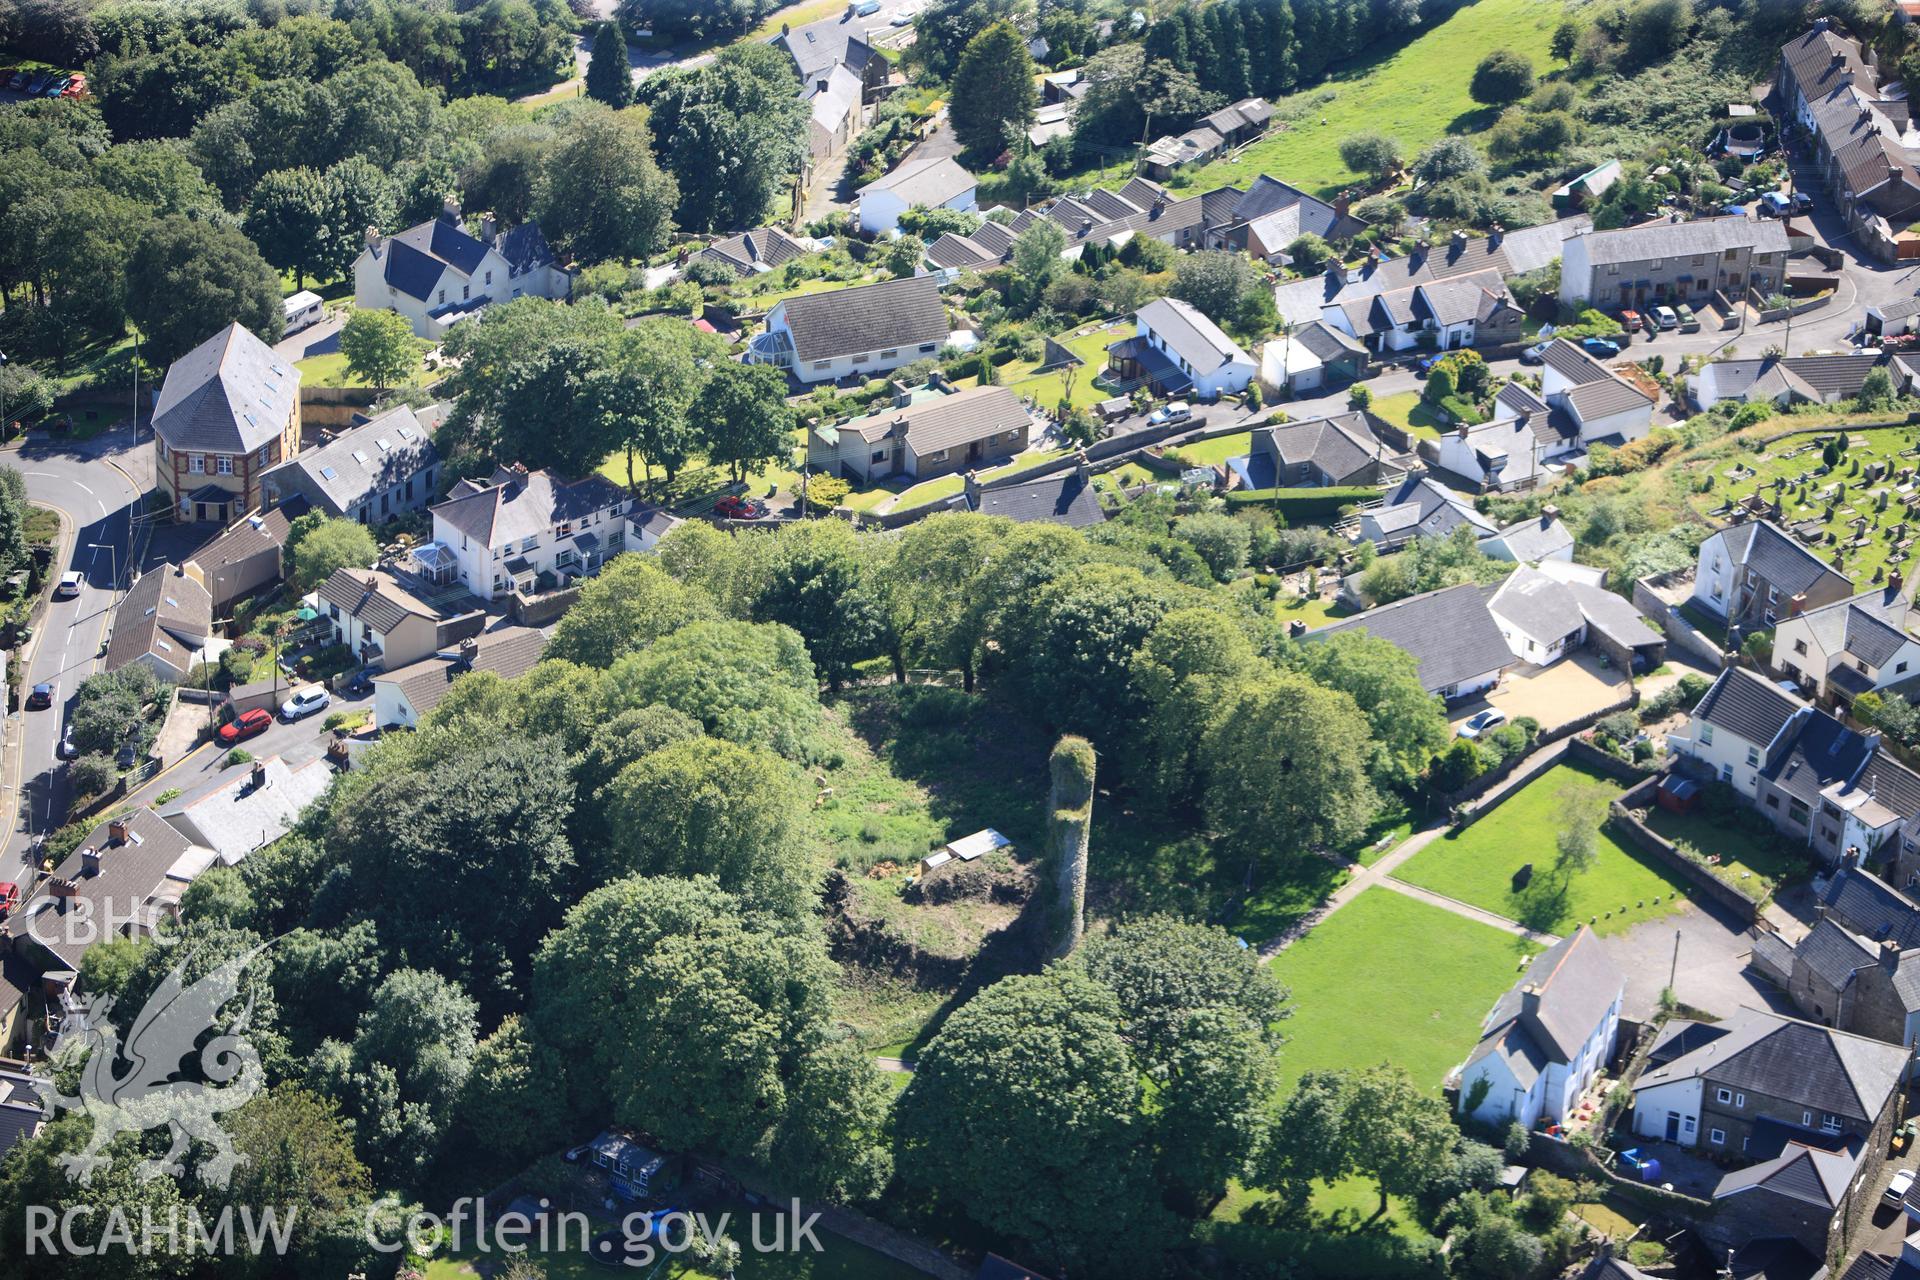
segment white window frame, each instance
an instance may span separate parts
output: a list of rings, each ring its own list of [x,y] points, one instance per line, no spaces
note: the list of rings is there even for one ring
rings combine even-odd
[[[1713,1145],[1720,1146],[1725,1145],[1725,1131],[1716,1127],[1709,1130],[1709,1140]]]
[[[216,458],[216,473],[220,475],[234,475],[234,460],[231,456],[221,455]]]
[[[1730,1089],[1723,1087],[1716,1087],[1716,1100],[1720,1103],[1724,1104],[1731,1103],[1734,1095]]]
[[[205,456],[198,454],[189,455],[188,464],[189,474],[205,474]]]

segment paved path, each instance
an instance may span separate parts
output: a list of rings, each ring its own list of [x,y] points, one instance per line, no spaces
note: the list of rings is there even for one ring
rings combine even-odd
[[[913,1062],[902,1058],[881,1056],[874,1059],[876,1067],[884,1072],[910,1074],[916,1069]]]
[[[1450,827],[1443,821],[1416,832],[1370,866],[1354,865],[1352,876],[1321,905],[1282,934],[1259,946],[1261,959],[1268,959],[1282,952],[1326,918],[1375,884],[1472,920],[1549,946],[1559,939],[1554,935],[1535,932],[1512,920],[1439,893],[1391,878],[1393,872],[1435,840],[1445,836]],[[1565,752],[1565,740],[1538,750],[1477,802],[1484,807],[1498,803],[1507,793],[1525,783],[1519,781],[1540,758],[1556,759]]]

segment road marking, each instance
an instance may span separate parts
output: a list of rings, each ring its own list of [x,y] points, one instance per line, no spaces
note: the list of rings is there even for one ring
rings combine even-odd
[[[80,489],[85,492],[90,496],[94,496],[94,491],[88,486],[82,482],[76,480],[72,482]]]

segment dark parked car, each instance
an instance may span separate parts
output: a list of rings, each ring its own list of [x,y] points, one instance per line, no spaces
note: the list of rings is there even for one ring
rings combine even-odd
[[[52,705],[54,688],[51,684],[41,683],[33,686],[26,701],[26,709],[45,709]]]

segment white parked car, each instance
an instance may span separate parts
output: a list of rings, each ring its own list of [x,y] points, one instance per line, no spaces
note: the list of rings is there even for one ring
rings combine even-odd
[[[1677,314],[1670,306],[1661,305],[1653,308],[1652,313],[1654,321],[1661,331],[1676,329],[1680,321]]]
[[[84,581],[84,575],[78,571],[71,571],[62,575],[58,582],[54,594],[54,599],[67,599],[77,597],[81,592]]]
[[[1898,1206],[1902,1204],[1916,1176],[1916,1169],[1898,1169],[1894,1174],[1886,1191],[1883,1195],[1883,1202],[1891,1206]]]
[[[280,711],[283,719],[290,722],[298,720],[322,710],[330,704],[330,693],[321,685],[311,685],[294,691],[293,695],[282,704]]]
[[[1552,340],[1548,339],[1525,349],[1521,354],[1520,358],[1523,364],[1535,365],[1543,363],[1547,351],[1553,345]]]
[[[1507,723],[1507,717],[1503,712],[1493,709],[1487,709],[1473,716],[1458,729],[1456,736],[1467,739],[1476,739]]]
[[[1150,426],[1184,421],[1192,417],[1191,405],[1183,401],[1174,401],[1150,414],[1148,420]]]

